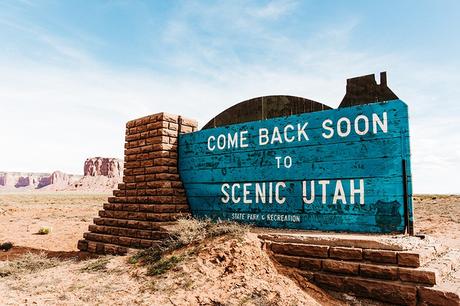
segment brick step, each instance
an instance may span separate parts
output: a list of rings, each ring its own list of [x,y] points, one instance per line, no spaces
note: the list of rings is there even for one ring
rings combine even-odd
[[[372,280],[367,278],[337,275],[320,272],[315,272],[311,278],[309,279],[321,287],[362,297],[370,298],[379,301],[401,305],[415,305],[417,298],[417,287],[393,281],[379,280]]]
[[[298,256],[322,258],[330,258],[351,261],[366,261],[376,263],[392,264],[404,267],[410,267],[415,268],[420,267],[422,263],[428,262],[435,255],[429,251],[423,250],[425,253],[417,251],[399,251],[376,249],[367,249],[351,247],[342,247],[323,245],[318,245],[302,243],[286,243],[266,241],[267,245],[274,253],[294,256]]]
[[[160,244],[162,240],[155,240],[135,238],[123,236],[118,236],[88,232],[86,232],[83,236],[87,241],[101,242],[131,248],[148,248]]]
[[[164,222],[142,221],[126,219],[102,218],[94,218],[93,221],[96,225],[106,226],[119,227],[137,229],[147,230],[160,231],[167,231],[165,227],[175,224],[175,221],[170,222]]]
[[[376,239],[372,239],[368,236],[360,235],[341,235],[336,233],[332,235],[324,234],[284,234],[280,234],[262,234],[258,236],[260,239],[273,242],[302,244],[317,245],[323,245],[339,247],[345,247],[367,249],[375,249],[397,251],[403,251],[404,247],[400,245],[386,242]]]
[[[157,204],[135,203],[104,203],[103,206],[104,210],[116,210],[120,211],[141,212],[167,213],[187,213],[190,211],[188,205],[176,204]]]
[[[189,216],[185,213],[155,213],[137,212],[133,212],[118,210],[99,210],[99,216],[104,218],[127,219],[145,221],[164,222],[168,222],[175,221],[181,217]]]
[[[457,283],[443,284],[432,287],[418,287],[418,305],[449,306],[456,306],[460,305],[460,292],[458,282]]]
[[[88,252],[100,254],[122,255],[126,255],[129,249],[127,247],[111,244],[99,242],[90,241],[83,239],[78,241],[78,249],[83,252]]]
[[[161,240],[170,236],[166,231],[156,231],[148,230],[132,229],[120,227],[103,226],[97,225],[89,225],[89,231],[93,233],[105,234],[119,236],[123,236],[128,237],[145,239],[154,240]]]
[[[460,301],[455,293],[445,291],[432,287],[416,286],[400,282],[381,280],[374,280],[361,277],[347,276],[337,275],[320,272],[316,272],[305,276],[321,287],[358,296],[393,304],[402,305],[429,305],[458,306]]]
[[[436,274],[434,271],[421,268],[415,268],[399,267],[395,265],[378,264],[366,262],[346,261],[327,258],[318,258],[283,255],[275,253],[273,256],[280,264],[306,271],[322,271],[326,273],[332,273],[338,275],[360,276],[366,278],[378,279],[408,283],[413,285],[418,284],[422,284],[425,286],[432,286],[436,284]]]

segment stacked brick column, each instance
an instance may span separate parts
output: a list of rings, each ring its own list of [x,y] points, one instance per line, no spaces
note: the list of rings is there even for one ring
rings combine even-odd
[[[108,199],[99,213],[99,217],[94,219],[94,224],[89,226],[89,232],[84,234],[84,239],[78,242],[78,248],[82,251],[104,254],[126,254],[129,248],[145,248],[155,245],[168,236],[164,226],[174,221],[179,217],[189,215],[189,209],[183,186],[178,173],[177,164],[177,142],[179,134],[191,132],[197,130],[197,122],[180,116],[164,113],[160,113],[127,122],[126,128],[125,159],[123,181]]]

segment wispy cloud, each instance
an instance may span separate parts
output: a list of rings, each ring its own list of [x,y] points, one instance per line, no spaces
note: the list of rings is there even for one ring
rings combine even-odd
[[[48,171],[57,168],[70,172],[81,172],[81,164],[85,158],[92,155],[123,156],[124,122],[148,114],[165,111],[195,118],[202,124],[224,109],[240,101],[257,96],[275,94],[301,95],[336,107],[345,93],[345,78],[354,76],[388,70],[390,87],[410,105],[414,180],[415,192],[458,192],[455,175],[460,171],[458,160],[460,151],[459,122],[456,117],[460,110],[456,99],[460,94],[457,84],[460,79],[454,68],[438,63],[421,62],[406,52],[370,52],[350,47],[357,29],[362,28],[362,19],[352,15],[299,35],[292,35],[289,29],[282,28],[282,20],[291,18],[298,8],[299,3],[292,1],[274,1],[262,4],[239,2],[220,2],[213,5],[189,2],[172,10],[160,27],[159,36],[145,35],[145,39],[151,41],[151,50],[145,49],[143,58],[137,58],[146,66],[115,65],[92,51],[92,45],[106,46],[104,40],[91,33],[83,33],[80,29],[68,28],[66,33],[74,33],[67,38],[35,23],[0,14],[0,23],[18,33],[28,33],[20,53],[0,57],[0,100],[2,111],[2,124],[8,128],[0,129],[0,138],[9,149],[0,151],[0,170]],[[33,51],[24,48],[41,48],[42,57],[35,56]],[[434,184],[439,179],[444,179],[444,184]]]
[[[282,16],[287,14],[296,8],[298,1],[286,0],[273,0],[264,5],[263,6],[251,9],[251,15],[262,18],[272,19],[276,19]]]

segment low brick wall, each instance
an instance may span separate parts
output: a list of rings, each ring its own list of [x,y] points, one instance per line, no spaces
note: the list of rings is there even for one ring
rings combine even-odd
[[[183,186],[178,173],[177,164],[177,141],[179,134],[191,132],[197,130],[197,121],[165,113],[160,113],[130,121],[126,125],[125,152],[123,182],[103,206],[103,210],[99,211],[99,217],[94,219],[94,224],[89,226],[89,232],[84,234],[84,239],[78,242],[78,247],[81,251],[85,251],[102,254],[126,254],[129,248],[145,248],[155,245],[168,236],[165,225],[176,220],[180,216],[189,215],[189,209]]]
[[[459,296],[455,293],[441,290],[435,286],[439,282],[437,270],[419,267],[429,259],[425,252],[389,250],[354,247],[348,247],[320,244],[313,244],[289,242],[282,242],[278,239],[270,240],[270,235],[260,235],[266,249],[271,254],[272,258],[282,265],[294,269],[309,280],[324,288],[394,304],[403,305],[459,305]]]

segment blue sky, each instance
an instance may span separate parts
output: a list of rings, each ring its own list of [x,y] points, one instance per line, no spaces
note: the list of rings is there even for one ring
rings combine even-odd
[[[57,169],[72,173],[81,173],[84,159],[91,156],[123,156],[124,125],[127,120],[162,111],[180,114],[194,118],[202,125],[222,110],[240,101],[257,96],[273,94],[287,94],[305,97],[336,107],[344,95],[346,78],[383,71],[388,71],[389,86],[410,106],[414,183],[415,192],[459,193],[460,123],[457,117],[460,113],[460,75],[460,1],[144,1],[0,1],[0,99],[2,126],[1,130],[0,171],[51,171]]]

